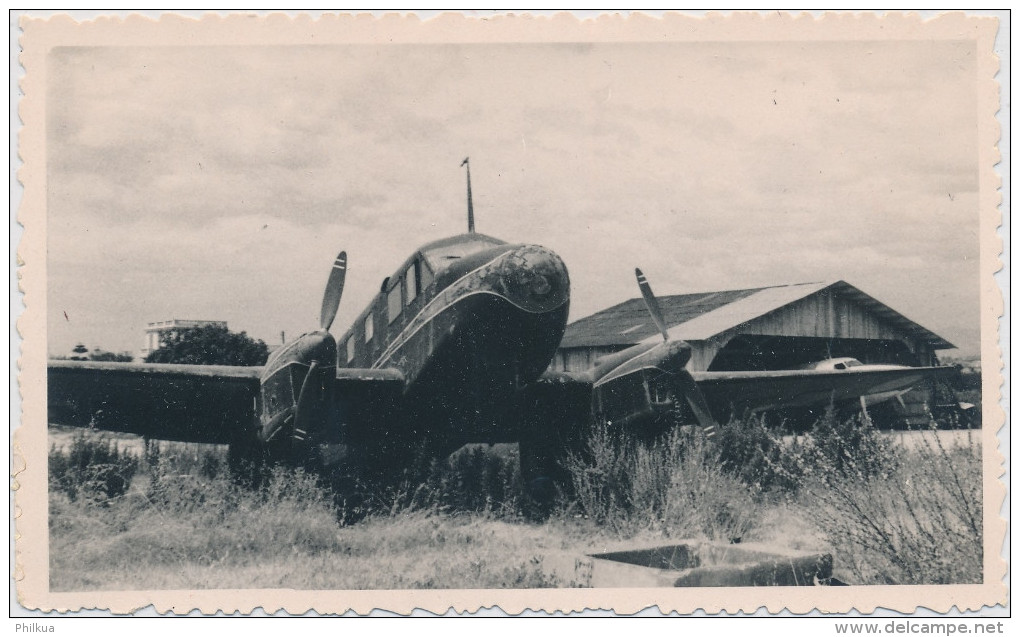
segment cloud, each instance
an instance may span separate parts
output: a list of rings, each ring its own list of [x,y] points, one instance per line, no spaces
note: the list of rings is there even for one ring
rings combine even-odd
[[[341,247],[351,251],[352,268],[338,329],[377,291],[379,283],[417,244],[464,230],[464,183],[460,160],[471,155],[478,229],[509,240],[541,243],[562,253],[572,273],[574,318],[635,295],[631,269],[641,264],[664,293],[841,278],[898,301],[893,306],[953,341],[977,324],[977,129],[973,55],[961,43],[871,43],[475,44],[429,46],[88,48],[54,50],[48,98],[51,342],[64,343],[87,338],[106,348],[135,347],[145,322],[170,318],[223,318],[266,339],[312,327],[328,262]],[[62,319],[69,307],[78,323]]]

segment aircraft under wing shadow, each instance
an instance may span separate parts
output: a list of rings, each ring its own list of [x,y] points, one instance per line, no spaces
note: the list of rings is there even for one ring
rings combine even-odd
[[[338,425],[323,437],[323,442],[337,442],[359,445],[369,445],[379,433],[379,426],[386,421],[398,418],[395,411],[400,402],[405,386],[405,379],[397,369],[364,369],[342,368],[337,370],[335,386],[334,408],[336,412],[332,420]]]
[[[49,423],[139,435],[162,440],[217,444],[230,444],[256,435],[261,405],[260,380],[265,368],[213,365],[144,364],[53,360],[48,365]],[[404,385],[402,376],[397,370],[341,369],[335,381],[337,404],[343,407],[339,422],[355,431],[379,416],[400,393]]]
[[[261,367],[250,367],[115,363],[76,361],[50,361],[48,367],[48,402],[50,423],[136,434],[153,438],[177,441],[229,444],[250,429],[255,419],[260,388],[259,379]]]

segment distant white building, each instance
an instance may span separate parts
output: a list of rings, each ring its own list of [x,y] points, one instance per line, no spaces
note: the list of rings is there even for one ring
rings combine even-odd
[[[170,320],[149,323],[145,329],[145,345],[139,352],[139,358],[143,360],[148,354],[160,348],[162,339],[165,334],[172,333],[185,329],[212,326],[227,328],[227,321],[170,319]]]

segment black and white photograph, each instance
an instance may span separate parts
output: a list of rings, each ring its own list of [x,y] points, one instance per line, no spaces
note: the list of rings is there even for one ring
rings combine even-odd
[[[958,13],[936,17],[751,15],[575,18],[361,16],[94,20],[25,18],[22,28],[22,184],[23,398],[18,505],[40,532],[19,538],[29,608],[250,610],[448,609],[460,598],[530,609],[793,610],[975,610],[1005,603],[999,397],[999,193],[995,18]],[[378,593],[427,592],[388,607]]]

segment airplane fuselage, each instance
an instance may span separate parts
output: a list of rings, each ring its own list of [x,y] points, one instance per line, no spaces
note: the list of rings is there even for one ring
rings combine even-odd
[[[469,233],[430,243],[414,252],[381,286],[378,294],[335,344],[324,330],[304,335],[276,352],[267,363],[263,381],[262,439],[271,439],[286,429],[287,419],[292,417],[307,374],[321,375],[311,385],[323,405],[336,404],[334,413],[317,418],[323,426],[319,439],[363,445],[386,442],[388,448],[422,444],[442,454],[470,441],[513,440],[515,433],[496,420],[520,388],[534,381],[547,369],[565,330],[569,306],[569,278],[563,261],[552,251],[537,245],[509,244],[481,234]],[[386,422],[363,423],[328,392],[338,369],[375,370],[401,378],[401,390],[384,412],[377,411],[372,418]]]
[[[341,367],[396,368],[403,373],[410,388],[433,364],[437,354],[488,358],[486,351],[509,342],[514,348],[508,368],[522,375],[522,383],[535,379],[546,368],[564,330],[569,300],[569,282],[564,264],[556,254],[539,246],[507,243],[474,233],[431,243],[418,250],[393,275],[384,279],[380,292],[337,343]],[[534,338],[541,335],[521,330],[540,326],[555,328],[549,337]],[[470,335],[469,340],[450,339]]]

